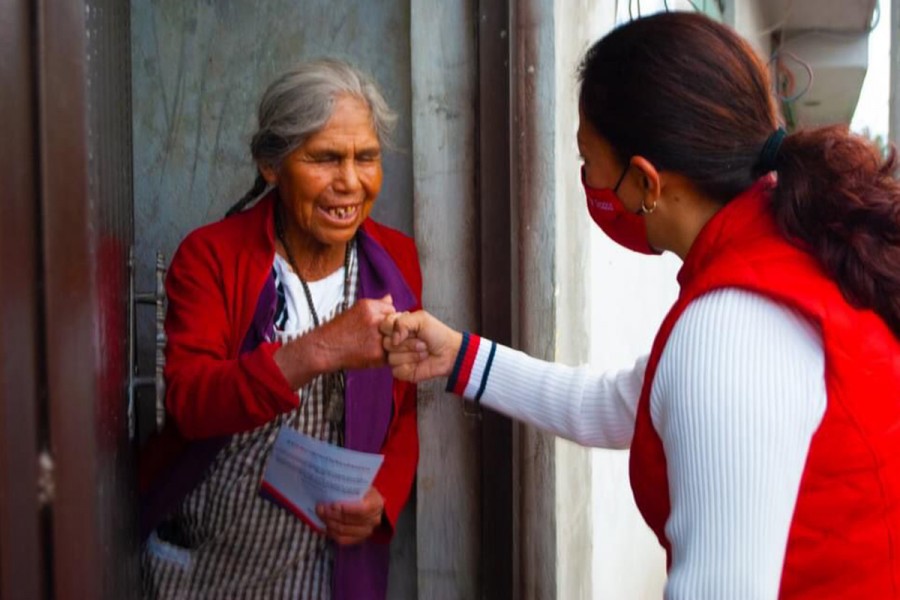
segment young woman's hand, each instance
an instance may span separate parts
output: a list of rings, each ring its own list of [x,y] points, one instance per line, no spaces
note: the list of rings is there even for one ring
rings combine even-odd
[[[397,313],[389,315],[382,321],[380,329],[383,336],[383,345],[388,354],[388,363],[392,368],[394,377],[406,381],[417,382],[443,376],[448,376],[451,372],[462,342],[462,334],[449,327],[425,311],[420,311],[413,313]]]

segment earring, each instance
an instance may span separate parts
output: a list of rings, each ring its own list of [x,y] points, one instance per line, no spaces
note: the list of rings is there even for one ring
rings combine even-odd
[[[654,212],[656,208],[658,203],[653,203],[655,204],[651,207],[647,207],[644,199],[642,199],[641,208],[642,213],[645,214],[649,214]]]

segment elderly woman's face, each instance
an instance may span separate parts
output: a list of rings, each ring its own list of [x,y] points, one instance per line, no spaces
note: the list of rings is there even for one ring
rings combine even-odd
[[[322,129],[308,138],[305,143],[289,154],[278,169],[265,168],[261,169],[268,182],[278,186],[280,197],[286,209],[287,227],[312,237],[322,245],[336,245],[348,242],[369,214],[381,187],[383,177],[380,146],[368,106],[356,97],[344,96],[336,100],[331,118]]]

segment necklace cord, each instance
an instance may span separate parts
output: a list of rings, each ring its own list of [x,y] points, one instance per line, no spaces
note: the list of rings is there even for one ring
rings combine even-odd
[[[326,404],[326,417],[338,431],[338,445],[343,446],[344,395],[345,389],[343,369],[333,373],[323,373],[323,393]],[[279,204],[275,208],[274,218],[275,232],[284,249],[288,262],[301,284],[313,320],[314,328],[320,327],[320,320],[314,304],[309,286],[297,267],[285,235],[282,211],[283,207]],[[350,275],[350,264],[352,240],[346,244],[343,268],[344,266],[343,298],[341,312],[347,311],[349,305]]]

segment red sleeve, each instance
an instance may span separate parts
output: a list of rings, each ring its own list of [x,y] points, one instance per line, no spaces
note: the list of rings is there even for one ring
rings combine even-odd
[[[243,336],[244,332],[233,332],[235,316],[229,314],[229,306],[234,306],[235,298],[230,305],[223,290],[240,286],[225,286],[222,275],[223,268],[213,247],[200,236],[193,234],[185,240],[174,257],[166,282],[168,305],[166,320],[167,345],[166,352],[167,409],[182,436],[188,439],[195,439],[234,434],[252,429],[269,421],[279,414],[296,408],[299,401],[272,358],[278,344],[266,343],[239,357],[230,356],[229,348],[235,334]]]
[[[385,443],[382,449],[385,459],[373,484],[384,499],[384,515],[386,523],[374,532],[372,539],[378,542],[388,542],[393,535],[399,516],[409,497],[416,471],[419,453],[416,410],[417,406],[416,385],[404,382],[394,381],[394,400],[395,414]]]

